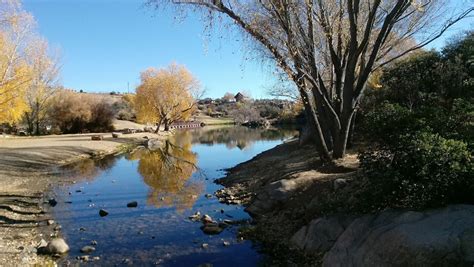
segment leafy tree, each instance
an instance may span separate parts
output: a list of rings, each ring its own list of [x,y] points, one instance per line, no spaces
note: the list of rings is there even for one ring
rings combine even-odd
[[[0,4],[0,97],[0,122],[11,123],[17,122],[21,117],[27,108],[24,98],[27,89],[31,80],[31,72],[26,57],[33,32],[34,20],[31,15],[23,10],[20,1],[1,1]]]
[[[455,203],[474,203],[472,192],[474,188],[474,164],[473,160],[474,144],[474,104],[470,82],[474,76],[470,69],[468,52],[472,44],[472,32],[446,46],[441,53],[423,52],[401,61],[384,70],[381,80],[381,87],[372,91],[377,96],[371,99],[374,103],[364,115],[364,123],[365,140],[377,145],[368,149],[360,155],[361,165],[367,183],[363,185],[362,203],[369,204],[368,210],[383,209],[387,207],[408,208],[420,208],[435,207]],[[381,104],[379,99],[385,99]]]
[[[315,137],[319,155],[324,161],[343,157],[345,153],[349,132],[369,77],[373,71],[429,43],[438,37],[448,28],[474,10],[472,6],[452,17],[446,18],[446,3],[442,0],[426,0],[414,1],[408,0],[392,1],[372,0],[366,1],[346,0],[342,1],[324,0],[289,1],[273,0],[260,1],[214,0],[149,0],[150,4],[159,7],[172,3],[185,7],[192,7],[201,12],[212,23],[216,17],[223,16],[227,18],[231,25],[236,25],[253,40],[257,43],[256,49],[264,56],[274,61],[295,85],[303,101],[307,116],[315,130]],[[414,42],[412,36],[417,36],[419,42]]]
[[[159,131],[161,125],[164,124],[164,130],[168,132],[170,124],[176,121],[187,120],[196,109],[196,101],[198,94],[201,92],[198,80],[183,66],[172,64],[165,69],[157,69],[151,68],[141,73],[141,84],[137,87],[134,101],[134,105],[137,115],[137,120],[146,123],[155,123],[157,126],[156,132]]]

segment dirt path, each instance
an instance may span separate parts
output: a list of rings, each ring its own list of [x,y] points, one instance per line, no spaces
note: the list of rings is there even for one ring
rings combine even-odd
[[[42,204],[47,200],[47,193],[55,178],[53,168],[86,158],[116,153],[127,145],[137,143],[145,137],[165,139],[168,135],[164,134],[157,135],[149,133],[142,133],[123,135],[119,138],[114,138],[109,134],[103,134],[105,140],[99,141],[91,141],[92,134],[86,134],[34,137],[0,137],[0,266],[25,266],[37,264],[43,266],[53,259],[37,255],[35,248],[42,238],[48,240],[50,235],[55,235],[54,225],[48,225],[49,215],[47,211],[47,205]]]

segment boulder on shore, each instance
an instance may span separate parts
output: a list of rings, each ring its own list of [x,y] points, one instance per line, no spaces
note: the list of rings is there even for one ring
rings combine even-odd
[[[298,231],[291,239],[292,244],[304,250],[308,253],[325,253],[322,262],[322,266],[410,266],[414,265],[425,266],[472,266],[474,262],[474,205],[453,205],[445,208],[419,212],[411,211],[385,211],[378,214],[370,214],[351,219],[347,217],[318,218]]]
[[[59,254],[63,254],[68,252],[70,248],[69,247],[65,240],[61,238],[54,238],[45,246],[47,247],[42,247],[38,248],[38,252],[40,252],[44,254],[52,254],[50,255]]]

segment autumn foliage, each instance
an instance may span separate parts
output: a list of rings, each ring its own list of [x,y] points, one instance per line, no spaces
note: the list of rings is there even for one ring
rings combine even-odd
[[[52,57],[47,41],[40,37],[35,29],[36,24],[32,15],[24,10],[18,0],[0,1],[0,123],[15,124],[23,118],[28,126],[28,132],[39,134],[46,115],[46,108],[57,87],[56,83],[59,73],[58,61],[56,57]]]
[[[176,121],[183,121],[188,120],[196,109],[195,96],[199,93],[200,87],[198,80],[183,66],[172,64],[166,68],[158,69],[150,68],[141,73],[141,83],[136,90],[136,95],[133,101],[137,115],[137,121],[144,123],[153,123],[157,125],[157,132],[162,124],[166,132],[169,129],[170,124]]]
[[[83,94],[68,90],[61,90],[51,101],[48,113],[52,124],[59,133],[70,133],[93,132],[105,132],[113,130],[113,124],[114,115],[112,104],[107,102],[105,99],[99,99],[90,94]]]

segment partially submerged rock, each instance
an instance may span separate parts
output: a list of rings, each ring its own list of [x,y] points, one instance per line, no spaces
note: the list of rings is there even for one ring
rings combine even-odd
[[[201,214],[198,210],[197,212],[190,216],[188,218],[193,221],[199,221],[201,218]]]
[[[208,215],[206,214],[202,216],[201,220],[204,224],[215,223],[215,221]]]
[[[70,249],[67,243],[61,238],[55,238],[48,242],[46,246],[44,246],[44,242],[42,241],[37,250],[39,254],[51,254],[49,255],[62,254],[67,253]]]
[[[82,253],[89,254],[95,251],[95,247],[91,246],[85,246],[81,248],[80,252]]]
[[[224,229],[218,226],[220,225],[217,224],[206,224],[202,226],[201,229],[205,234],[212,235],[216,235],[221,233]]]
[[[99,211],[99,215],[102,217],[104,217],[108,215],[109,214],[106,210],[102,209]]]
[[[129,202],[127,205],[127,207],[132,208],[134,208],[138,206],[138,202],[136,201],[131,201],[133,202]]]

